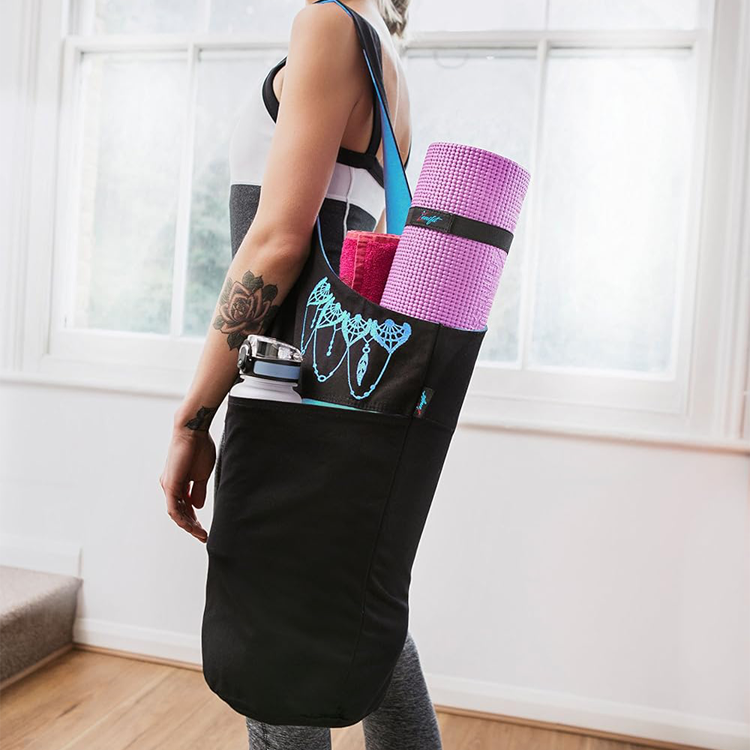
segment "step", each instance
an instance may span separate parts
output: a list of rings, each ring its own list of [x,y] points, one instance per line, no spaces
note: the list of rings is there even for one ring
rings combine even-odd
[[[8,566],[0,566],[0,683],[38,663],[54,652],[71,643],[79,589],[83,579],[71,576],[48,573]]]

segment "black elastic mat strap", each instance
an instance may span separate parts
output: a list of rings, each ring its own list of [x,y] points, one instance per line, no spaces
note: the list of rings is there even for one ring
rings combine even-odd
[[[447,211],[443,211],[427,207],[412,205],[407,214],[405,225],[410,225],[424,227],[432,230],[473,240],[494,246],[508,253],[514,235],[502,227]]]

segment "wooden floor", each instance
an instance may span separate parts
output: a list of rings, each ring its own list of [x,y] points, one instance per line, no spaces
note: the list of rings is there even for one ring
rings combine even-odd
[[[0,694],[0,747],[4,750],[180,750],[247,750],[248,741],[243,717],[224,703],[207,687],[201,671],[85,650],[73,649],[5,688]],[[464,716],[438,711],[444,750],[638,750],[645,746],[513,723]],[[365,750],[361,724],[332,730],[333,750]]]

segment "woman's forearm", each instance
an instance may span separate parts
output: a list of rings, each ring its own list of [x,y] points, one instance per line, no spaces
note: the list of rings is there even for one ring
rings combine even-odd
[[[237,376],[237,361],[239,349],[246,336],[252,333],[264,333],[270,325],[279,307],[300,274],[309,250],[299,239],[265,231],[253,224],[245,237],[229,267],[212,318],[192,383],[174,417],[174,430],[189,435],[206,430]]]

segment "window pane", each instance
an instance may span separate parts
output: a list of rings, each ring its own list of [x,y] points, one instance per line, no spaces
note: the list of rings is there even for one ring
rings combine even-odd
[[[107,55],[89,54],[84,58],[82,71],[84,128],[82,146],[81,183],[75,316],[76,326],[128,331],[166,333],[169,329],[180,152],[183,134],[185,63],[164,59],[126,60]]]
[[[173,33],[203,30],[203,12],[207,0],[96,0],[94,8],[94,33]]]
[[[412,0],[409,6],[409,19],[406,31],[434,31],[438,30],[455,31],[499,29],[544,29],[545,0],[505,0],[501,2],[484,0],[465,0],[459,3],[454,0]]]
[[[410,185],[415,186],[428,145],[434,141],[450,141],[481,147],[512,159],[529,168],[536,70],[536,61],[532,54],[518,51],[512,53],[467,51],[413,52],[407,59],[413,128],[413,141],[408,173]],[[510,360],[516,359],[518,346],[519,259],[523,257],[524,213],[516,231],[516,237],[498,288],[479,359]],[[447,92],[446,96],[434,97],[434,80],[440,80],[441,91]]]
[[[550,11],[549,24],[550,28],[568,29],[575,28],[630,29],[661,29],[665,28],[688,29],[696,28],[697,22],[698,0],[605,0],[550,0]]]
[[[488,329],[479,352],[478,360],[488,362],[515,362],[519,355],[519,327],[520,301],[522,280],[521,273],[525,251],[525,240],[528,229],[526,210],[522,209],[521,216],[515,231],[514,240],[500,279],[487,324]],[[521,164],[528,168],[528,162]]]
[[[304,7],[304,0],[211,0],[210,30],[223,33],[245,33],[272,38],[284,41],[288,38],[293,17]]]
[[[540,169],[532,178],[541,194],[542,214],[531,357],[533,364],[634,370],[646,372],[664,371],[669,365],[680,256],[683,250],[689,171],[692,154],[692,59],[689,52],[594,54],[555,52],[549,60]]]
[[[205,336],[227,270],[232,260],[228,204],[229,194],[228,144],[230,135],[240,108],[249,96],[261,97],[261,82],[268,70],[284,56],[284,52],[268,52],[237,59],[224,59],[204,53],[199,64],[190,236],[183,333],[194,336]]]

